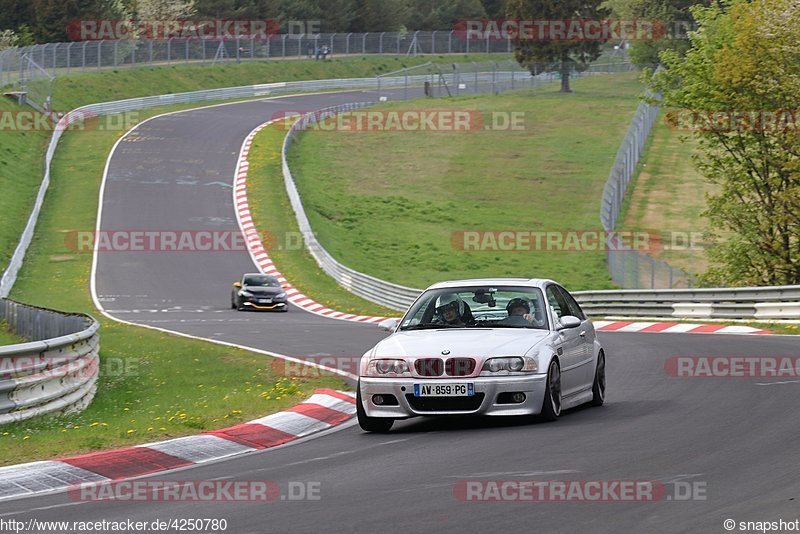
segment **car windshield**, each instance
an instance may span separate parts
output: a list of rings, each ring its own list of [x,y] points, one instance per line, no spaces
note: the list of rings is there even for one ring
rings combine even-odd
[[[511,328],[548,329],[544,301],[539,288],[527,287],[470,287],[468,288],[452,288],[429,290],[412,306],[401,321],[400,330],[412,330],[454,328]]]
[[[260,287],[280,287],[280,282],[274,276],[260,275],[254,275],[252,276],[245,276],[243,281],[243,285],[253,287],[253,286]]]

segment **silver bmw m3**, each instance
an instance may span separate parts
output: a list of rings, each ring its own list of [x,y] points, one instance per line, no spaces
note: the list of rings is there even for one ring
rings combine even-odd
[[[603,405],[605,393],[605,354],[597,339],[593,325],[574,298],[559,284],[547,279],[476,279],[437,283],[424,291],[400,320],[388,319],[381,325],[392,333],[361,358],[357,396],[357,417],[362,430],[376,432],[388,432],[395,420],[419,416],[474,415],[539,415],[542,420],[558,419],[562,410],[586,403]]]

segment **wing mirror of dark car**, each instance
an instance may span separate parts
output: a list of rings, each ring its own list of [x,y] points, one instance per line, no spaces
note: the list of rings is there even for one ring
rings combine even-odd
[[[557,330],[562,330],[566,329],[573,328],[580,326],[582,322],[578,317],[568,315],[560,318],[559,322],[560,324]]]
[[[399,319],[395,318],[387,318],[377,324],[380,328],[386,331],[393,332],[397,327],[399,323]]]
[[[234,284],[233,282],[233,287],[239,288],[243,287],[242,286],[241,282],[235,282]]]

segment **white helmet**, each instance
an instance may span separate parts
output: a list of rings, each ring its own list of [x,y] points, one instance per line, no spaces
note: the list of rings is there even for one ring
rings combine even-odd
[[[436,311],[442,315],[446,307],[453,307],[460,318],[464,315],[465,304],[461,298],[456,294],[452,293],[439,296],[436,303]]]

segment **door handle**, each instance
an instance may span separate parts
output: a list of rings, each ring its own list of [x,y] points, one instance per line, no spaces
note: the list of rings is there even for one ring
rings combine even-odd
[[[584,330],[585,331],[581,331],[579,334],[581,337],[585,337],[586,335],[586,331]]]

